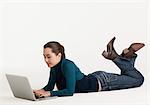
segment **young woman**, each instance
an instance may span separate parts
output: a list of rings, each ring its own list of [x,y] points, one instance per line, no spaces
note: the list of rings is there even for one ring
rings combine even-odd
[[[138,87],[142,85],[144,81],[144,77],[143,76],[134,66],[135,60],[137,56],[138,55],[134,53],[144,46],[144,44],[142,43],[135,43],[131,44],[129,48],[123,49],[122,54],[118,55],[113,46],[114,41],[115,37],[107,44],[107,51],[104,51],[102,54],[105,58],[111,60],[118,66],[121,71],[121,74],[108,73],[104,71],[98,71],[85,75],[80,70],[74,63],[74,62],[65,58],[65,56],[64,47],[59,43],[54,41],[48,42],[48,43],[44,45],[44,48],[43,53],[45,61],[47,65],[51,70],[50,71],[50,75],[48,83],[45,87],[39,90],[34,90],[34,93],[39,97],[60,96],[71,96],[75,93],[81,93],[92,92],[105,91],[114,90],[125,89],[129,88]],[[58,90],[57,91],[53,91],[55,84],[56,84]]]

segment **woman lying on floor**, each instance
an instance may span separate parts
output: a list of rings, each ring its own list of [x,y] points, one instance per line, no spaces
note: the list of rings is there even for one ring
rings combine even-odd
[[[80,71],[80,69],[75,65],[73,61],[70,60],[65,58],[65,56],[64,47],[58,42],[53,41],[49,42],[44,45],[43,53],[45,60],[46,63],[50,69],[50,75],[48,83],[44,88],[37,90],[33,90],[36,95],[40,97],[59,96],[71,96],[75,93],[82,93],[93,92],[106,91],[124,89],[132,88],[141,86],[144,82],[144,78],[142,74],[134,67],[135,60],[137,56],[135,52],[145,46],[143,43],[132,43],[129,48],[123,49],[122,54],[118,55],[113,46],[114,41],[115,37],[107,44],[107,51],[104,51],[102,54],[105,58],[111,60],[118,66],[121,71],[121,74],[108,73],[104,71],[97,71],[86,75]],[[53,90],[55,85],[56,84],[58,90],[56,91]]]

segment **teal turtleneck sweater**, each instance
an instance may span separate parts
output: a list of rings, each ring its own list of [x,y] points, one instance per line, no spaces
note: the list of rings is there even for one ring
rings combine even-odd
[[[62,59],[58,64],[51,68],[50,73],[50,75],[48,83],[43,89],[47,91],[50,91],[52,97],[53,96],[72,96],[74,92],[75,93],[84,92],[88,92],[97,91],[97,82],[96,78],[92,75],[87,75],[89,76],[84,75],[76,65],[71,61],[67,59]],[[57,91],[53,91],[55,85],[55,83],[58,89]]]

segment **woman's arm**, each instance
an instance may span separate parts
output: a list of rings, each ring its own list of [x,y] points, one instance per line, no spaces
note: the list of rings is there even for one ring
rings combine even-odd
[[[63,73],[65,77],[66,81],[66,89],[55,91],[50,91],[52,97],[53,96],[72,96],[75,90],[76,80],[75,76],[76,78],[75,74],[76,76],[75,72],[76,70],[74,69],[76,69],[74,64],[71,62],[66,62],[63,66]]]
[[[54,88],[56,80],[56,74],[55,70],[51,69],[50,71],[50,75],[48,83],[44,88],[41,89],[44,89],[46,91],[52,91]]]

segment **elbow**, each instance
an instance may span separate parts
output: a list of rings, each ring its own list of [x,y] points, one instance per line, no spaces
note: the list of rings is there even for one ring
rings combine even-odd
[[[73,90],[69,90],[69,88],[66,92],[66,95],[64,96],[73,96],[74,92]]]
[[[68,89],[68,93],[67,96],[73,96],[74,92],[75,91],[69,91]]]
[[[73,96],[74,93],[69,93],[68,96]]]
[[[68,93],[70,94],[62,95],[65,96],[73,96],[73,93]]]
[[[71,96],[73,96],[74,93],[70,92],[65,93],[67,94],[62,95],[58,95],[58,97]]]

